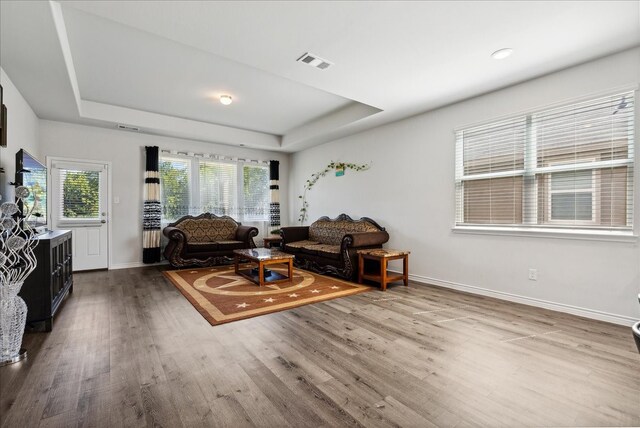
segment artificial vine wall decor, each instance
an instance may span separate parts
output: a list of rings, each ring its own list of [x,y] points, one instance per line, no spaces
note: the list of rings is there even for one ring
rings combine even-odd
[[[371,164],[361,164],[338,162],[331,161],[324,169],[316,173],[312,174],[310,179],[306,180],[303,194],[298,196],[302,203],[298,220],[300,221],[301,226],[308,217],[308,207],[309,205],[306,199],[307,191],[310,191],[320,178],[323,177],[332,170],[341,171],[339,170],[345,171],[349,169],[356,171],[361,171],[368,170],[371,166]]]

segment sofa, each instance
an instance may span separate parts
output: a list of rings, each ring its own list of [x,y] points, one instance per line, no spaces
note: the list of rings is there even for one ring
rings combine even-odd
[[[640,352],[640,321],[637,321],[632,327],[633,336],[635,341],[638,352]],[[640,292],[638,295],[638,301],[640,304]]]
[[[205,213],[195,217],[188,215],[181,218],[163,229],[163,234],[169,239],[164,251],[164,256],[173,267],[200,266],[208,266],[228,263],[233,260],[233,250],[255,248],[253,237],[258,236],[258,228],[245,226],[228,216],[219,216],[209,213]]]
[[[365,217],[355,220],[344,213],[333,219],[325,216],[320,218],[309,226],[281,227],[282,251],[295,255],[294,263],[296,267],[324,274],[331,274],[348,280],[355,279],[358,271],[358,264],[357,249],[379,248],[390,239],[385,229],[369,218]]]

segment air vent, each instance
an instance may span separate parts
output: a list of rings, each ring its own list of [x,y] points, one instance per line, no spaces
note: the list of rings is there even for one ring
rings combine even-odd
[[[301,62],[322,70],[326,69],[333,65],[333,63],[321,58],[314,54],[307,52],[299,58],[296,61]]]
[[[140,132],[140,128],[136,127],[119,124],[116,126],[120,129],[135,132]]]

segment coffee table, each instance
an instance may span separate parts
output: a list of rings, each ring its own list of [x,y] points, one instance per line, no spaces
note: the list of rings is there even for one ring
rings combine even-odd
[[[235,273],[246,278],[260,286],[264,286],[270,284],[284,282],[292,282],[293,272],[293,265],[294,255],[282,252],[278,250],[266,248],[256,248],[254,249],[246,249],[234,250],[234,261]],[[265,267],[273,264],[285,264],[289,267],[287,276],[274,271],[268,271]],[[245,269],[240,269],[239,264],[241,259],[247,259],[253,263],[258,264],[257,268]]]

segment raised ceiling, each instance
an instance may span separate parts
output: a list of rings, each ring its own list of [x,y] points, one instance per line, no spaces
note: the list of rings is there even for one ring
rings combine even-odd
[[[635,46],[640,43],[640,2],[479,2],[247,2],[109,1],[26,2],[0,1],[0,64],[40,117],[110,127],[120,123],[139,127],[143,132],[275,150],[295,151]],[[295,61],[304,52],[312,52],[336,64],[325,71]],[[514,55],[502,61],[491,60],[490,53],[505,46],[515,49]],[[215,100],[222,92],[234,96],[234,103],[226,108]]]

